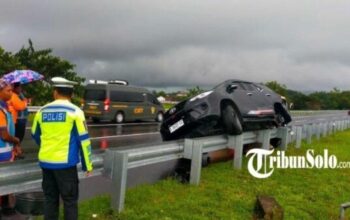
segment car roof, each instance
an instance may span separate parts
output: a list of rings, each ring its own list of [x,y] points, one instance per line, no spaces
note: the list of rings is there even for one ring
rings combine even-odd
[[[148,89],[144,88],[131,86],[127,85],[111,84],[87,84],[85,88],[88,89],[107,89],[107,88],[111,91],[129,91],[138,92],[147,93],[151,93]]]
[[[225,80],[224,83],[235,82],[250,83],[259,84],[254,82],[248,81],[237,79],[228,79],[230,80]]]

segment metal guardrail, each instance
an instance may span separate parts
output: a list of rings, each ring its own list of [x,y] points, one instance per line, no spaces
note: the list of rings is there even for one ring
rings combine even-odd
[[[17,163],[8,163],[0,165],[0,196],[9,194],[14,193],[18,193],[32,190],[41,189],[42,173],[37,161],[20,161]],[[92,158],[94,169],[92,176],[101,175],[103,170],[103,154],[94,154]],[[81,179],[85,178],[84,172],[80,171],[79,174],[79,178]]]
[[[283,127],[269,130],[262,130],[250,132],[246,132],[241,135],[233,136],[229,136],[225,135],[199,138],[195,139],[186,139],[182,141],[169,143],[164,143],[151,147],[147,147],[142,149],[132,150],[107,150],[104,162],[105,173],[111,177],[114,186],[111,197],[112,197],[111,204],[112,208],[119,211],[123,211],[124,205],[128,170],[134,168],[161,162],[173,160],[177,158],[185,158],[191,160],[190,180],[190,184],[198,185],[200,181],[202,158],[202,153],[210,152],[222,149],[234,149],[234,154],[233,167],[239,170],[242,166],[243,150],[243,145],[257,142],[261,143],[263,149],[270,149],[270,138],[280,138],[282,142],[280,146],[281,150],[286,150],[288,143],[295,142],[296,147],[300,148],[302,139],[306,139],[310,143],[314,135],[318,139],[323,136],[345,129],[350,128],[350,119],[340,119],[340,120],[296,126]]]

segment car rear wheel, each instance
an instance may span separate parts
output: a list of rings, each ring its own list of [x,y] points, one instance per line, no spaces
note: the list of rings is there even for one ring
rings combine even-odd
[[[162,112],[158,112],[157,114],[156,121],[158,122],[162,122],[164,118],[163,113]]]
[[[119,123],[123,123],[125,119],[124,116],[125,115],[121,112],[118,112],[115,117],[115,122],[119,124]]]
[[[222,113],[222,121],[224,130],[229,134],[234,135],[242,134],[242,130],[243,131],[241,122],[239,118],[239,116],[236,111],[233,107],[232,105],[227,105],[223,108]]]

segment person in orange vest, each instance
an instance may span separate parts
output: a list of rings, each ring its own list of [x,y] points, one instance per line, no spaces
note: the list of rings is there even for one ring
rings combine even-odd
[[[20,111],[24,111],[27,107],[27,99],[20,97],[24,97],[20,94],[22,93],[22,89],[20,83],[16,83],[14,84],[13,85],[13,90],[11,98],[8,102],[9,109],[13,117],[13,120],[15,124],[17,124],[18,114]]]
[[[28,99],[24,96],[22,87],[20,83],[15,83],[13,86],[13,93],[17,95],[20,100],[20,101],[17,99],[13,101],[17,102],[17,120],[16,117],[14,122],[15,124],[15,136],[20,139],[21,143],[23,139],[25,134],[27,118],[28,114],[28,109],[27,107],[28,103]],[[24,106],[22,105],[26,105],[24,109],[22,107]],[[23,109],[23,110],[18,110],[21,109]]]
[[[23,118],[22,120],[23,115],[27,108],[27,99],[25,99],[22,93],[22,88],[20,83],[15,83],[12,85],[13,89],[13,90],[11,98],[7,103],[9,107],[9,110],[12,115],[14,124],[15,124],[15,136],[22,142],[24,135],[25,132],[26,120],[23,124]],[[23,158],[22,152],[17,152],[15,148],[14,150],[14,154],[15,158]]]
[[[11,98],[12,94],[12,86],[0,78],[0,163],[10,162],[13,161],[13,150],[15,147],[17,152],[22,152],[19,146],[20,142],[19,140],[15,135],[15,129],[11,113],[9,111],[7,103]],[[2,214],[10,214],[14,212],[13,206],[14,206],[14,195],[9,195],[1,197],[1,205],[4,209],[2,210]]]

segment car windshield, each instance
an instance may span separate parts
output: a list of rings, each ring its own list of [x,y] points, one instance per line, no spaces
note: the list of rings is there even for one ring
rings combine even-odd
[[[100,101],[104,101],[106,98],[106,91],[104,90],[99,90],[95,89],[91,90],[90,89],[85,91],[84,99],[87,100]]]

